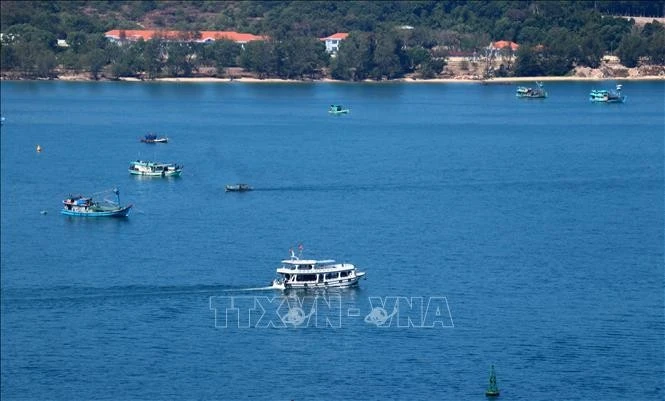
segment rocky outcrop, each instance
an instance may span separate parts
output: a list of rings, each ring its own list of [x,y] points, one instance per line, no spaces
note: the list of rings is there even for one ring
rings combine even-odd
[[[622,78],[634,78],[658,76],[665,76],[665,66],[653,65],[644,65],[632,68],[628,68],[619,64],[609,64],[603,63],[599,68],[581,67],[576,67],[573,71],[572,76],[583,78],[603,79]]]

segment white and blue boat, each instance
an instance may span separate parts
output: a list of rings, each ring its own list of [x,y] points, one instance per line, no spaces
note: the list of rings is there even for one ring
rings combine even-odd
[[[130,174],[135,175],[158,177],[175,177],[180,176],[183,166],[172,163],[164,163],[148,161],[137,160],[130,163],[129,170]]]
[[[61,213],[68,216],[91,217],[127,217],[133,205],[131,204],[124,206],[120,205],[119,191],[116,189],[111,190],[116,196],[116,201],[105,199],[102,201],[94,201],[92,197],[86,197],[81,195],[73,196],[70,195],[67,199],[63,200],[63,208]]]
[[[303,259],[295,255],[293,249],[290,249],[291,258],[286,260],[282,260],[282,264],[276,271],[280,278],[273,279],[271,287],[280,290],[349,287],[356,286],[361,279],[365,277],[365,272],[358,271],[354,265],[349,263],[338,263],[334,260],[330,259],[325,260]],[[299,248],[302,255],[302,244]]]
[[[589,99],[591,102],[604,103],[624,103],[626,99],[626,96],[622,94],[622,85],[618,84],[615,90],[591,90]]]

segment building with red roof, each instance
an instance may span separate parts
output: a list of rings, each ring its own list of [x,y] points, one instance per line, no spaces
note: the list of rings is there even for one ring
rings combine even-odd
[[[510,50],[514,52],[518,50],[519,46],[517,43],[510,41],[505,41],[504,40],[500,41],[494,42],[490,44],[490,48],[493,50]]]
[[[320,38],[318,39],[325,42],[326,50],[329,53],[336,53],[342,40],[346,39],[349,35],[349,33],[339,32],[324,38]]]
[[[219,40],[230,40],[239,44],[244,44],[252,41],[263,40],[267,40],[268,36],[263,36],[246,33],[240,33],[232,31],[195,31],[191,32],[185,31],[161,30],[123,30],[115,29],[105,33],[105,37],[111,41],[120,43],[128,41],[133,42],[142,39],[145,41],[158,38],[168,41],[182,41],[187,42],[210,43]]]

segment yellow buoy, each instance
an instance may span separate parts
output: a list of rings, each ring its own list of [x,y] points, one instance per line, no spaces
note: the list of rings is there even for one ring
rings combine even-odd
[[[37,144],[36,149],[37,152],[41,152],[42,150],[41,146],[39,144],[38,146]]]

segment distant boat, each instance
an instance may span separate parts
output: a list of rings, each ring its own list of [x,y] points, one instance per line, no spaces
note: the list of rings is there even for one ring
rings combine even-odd
[[[226,185],[225,187],[225,191],[228,192],[240,192],[251,191],[253,188],[247,184],[234,184],[232,185]]]
[[[622,94],[622,85],[618,84],[615,90],[591,90],[589,99],[591,102],[606,103],[624,103],[626,99],[626,96]]]
[[[533,99],[542,98],[547,98],[547,92],[543,88],[542,82],[536,82],[537,86],[536,88],[531,87],[527,87],[521,86],[517,88],[516,95],[519,98],[529,98]]]
[[[70,216],[91,217],[127,217],[132,206],[131,204],[123,206],[120,205],[119,192],[116,188],[111,191],[117,196],[115,201],[105,199],[99,202],[94,201],[92,197],[85,197],[81,195],[75,196],[70,195],[67,199],[63,200],[63,208],[61,211],[62,214]]]
[[[137,175],[159,177],[173,177],[180,176],[183,166],[172,163],[163,163],[137,160],[130,163],[129,170],[130,174]]]
[[[496,377],[494,369],[494,365],[492,365],[491,368],[490,376],[489,381],[489,385],[485,393],[486,396],[491,397],[495,397],[500,395],[500,391],[497,386],[496,379]]]
[[[337,115],[348,114],[350,111],[350,109],[346,108],[341,105],[331,105],[328,111],[330,114]]]
[[[151,134],[146,134],[140,141],[140,142],[153,144],[158,143],[165,143],[169,142],[167,137],[157,137],[157,135]]]

